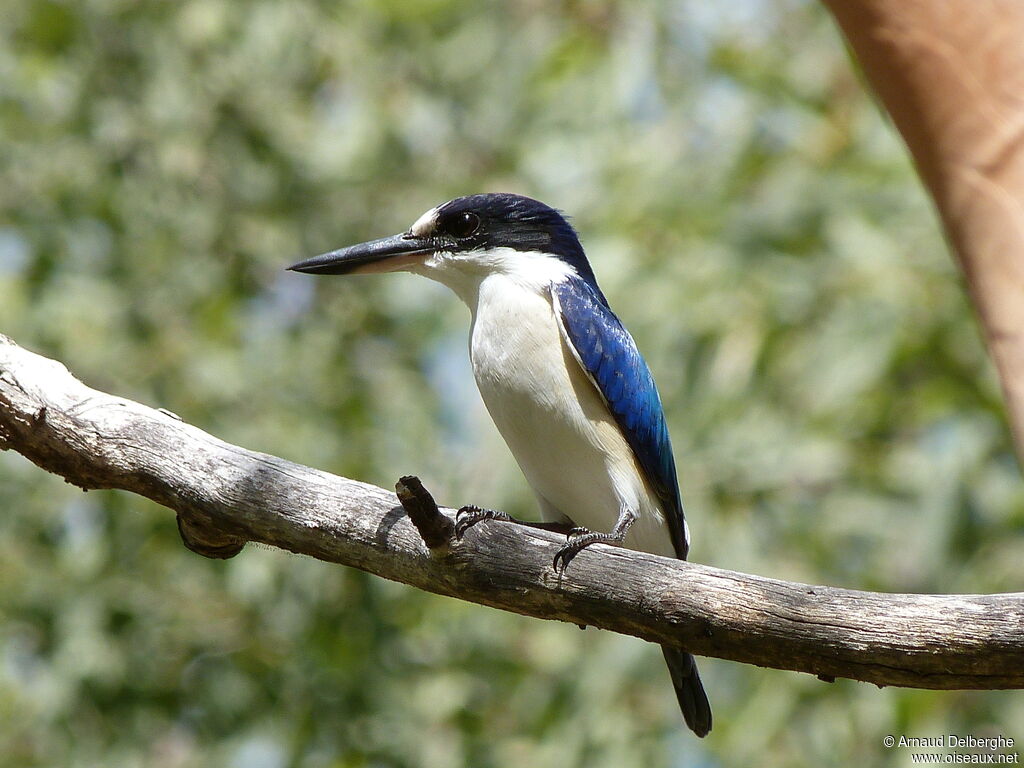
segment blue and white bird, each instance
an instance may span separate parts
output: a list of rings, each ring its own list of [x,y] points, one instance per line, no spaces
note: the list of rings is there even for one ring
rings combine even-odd
[[[653,377],[631,336],[609,307],[573,228],[558,211],[534,199],[502,192],[459,197],[427,211],[404,233],[330,252],[293,265],[289,269],[310,274],[358,274],[407,271],[433,279],[451,288],[471,310],[470,353],[473,373],[485,405],[537,497],[546,528],[567,532],[567,544],[556,554],[554,566],[564,568],[581,549],[595,542],[615,543],[646,552],[686,559],[689,539],[665,417]],[[663,650],[686,723],[699,737],[710,732],[713,716],[692,655],[666,645]],[[506,514],[467,506],[458,513],[457,533],[484,519],[511,520]]]

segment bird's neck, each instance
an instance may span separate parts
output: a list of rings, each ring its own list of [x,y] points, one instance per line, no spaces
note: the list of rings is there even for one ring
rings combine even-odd
[[[531,251],[520,251],[509,248],[496,248],[483,251],[434,254],[413,271],[448,286],[468,306],[475,317],[487,302],[487,296],[493,297],[496,293],[521,292],[537,295],[546,295],[551,285],[575,277],[577,273],[572,266],[548,254]]]

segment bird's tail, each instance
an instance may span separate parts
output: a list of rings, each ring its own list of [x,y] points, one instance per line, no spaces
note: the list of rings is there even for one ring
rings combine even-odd
[[[686,724],[699,737],[704,737],[712,730],[712,714],[709,701],[700,679],[694,657],[690,654],[673,647],[661,646],[669,669],[679,704]]]

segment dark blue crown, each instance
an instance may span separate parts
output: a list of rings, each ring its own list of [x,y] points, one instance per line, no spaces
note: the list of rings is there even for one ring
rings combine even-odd
[[[456,250],[467,250],[506,247],[521,251],[538,251],[560,259],[574,268],[581,278],[592,285],[600,295],[594,274],[574,229],[559,211],[535,199],[510,193],[485,193],[456,198],[438,208],[438,234],[443,236],[447,232],[458,232],[468,214],[479,218],[479,225],[470,235],[453,238]]]

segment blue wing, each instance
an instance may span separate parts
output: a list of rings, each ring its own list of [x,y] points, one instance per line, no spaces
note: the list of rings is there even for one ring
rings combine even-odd
[[[686,559],[688,542],[684,533],[684,518],[672,449],[659,394],[649,369],[631,337],[599,292],[583,279],[571,279],[551,286],[564,333],[578,360],[603,397],[644,472],[649,484],[661,500],[678,557]]]

